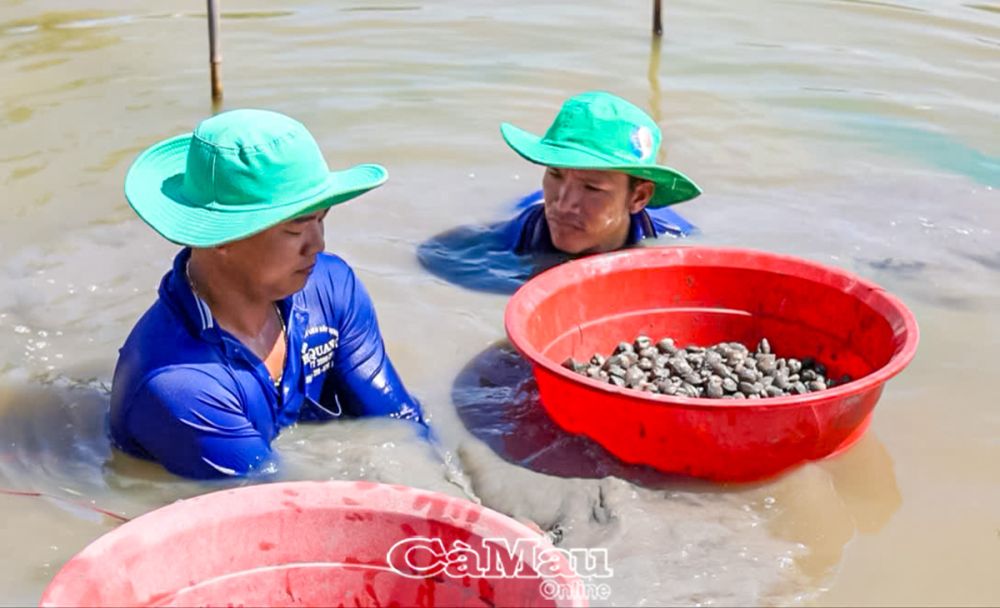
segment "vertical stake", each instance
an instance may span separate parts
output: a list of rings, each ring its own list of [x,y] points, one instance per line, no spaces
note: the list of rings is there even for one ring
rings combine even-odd
[[[219,34],[219,17],[218,4],[217,0],[207,0],[210,56],[211,86],[212,101],[215,106],[222,100],[223,92],[220,74],[220,65],[222,60],[220,51]]]

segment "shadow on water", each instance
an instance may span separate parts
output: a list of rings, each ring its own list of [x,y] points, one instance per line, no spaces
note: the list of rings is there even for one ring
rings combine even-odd
[[[0,584],[10,605],[33,605],[62,565],[95,539],[139,515],[175,501],[246,482],[242,480],[227,480],[219,484],[189,481],[172,476],[157,464],[128,457],[112,448],[106,431],[109,402],[109,384],[84,370],[78,370],[56,377],[16,379],[6,376],[0,383],[0,521],[4,521],[5,558],[0,558]]]
[[[528,255],[514,254],[514,245],[522,228],[513,218],[529,207],[542,201],[542,192],[538,190],[510,203],[511,219],[488,224],[459,226],[436,235],[419,245],[417,251],[418,262],[431,274],[452,284],[472,290],[505,295],[512,294],[530,277],[567,260],[569,256],[559,253],[532,253]]]
[[[903,503],[890,454],[871,430],[854,447],[835,457],[802,466],[776,478],[749,484],[720,484],[664,473],[649,467],[625,464],[593,440],[564,431],[549,418],[541,404],[530,365],[507,341],[501,341],[480,352],[461,370],[452,386],[452,400],[465,427],[505,461],[535,472],[565,478],[599,479],[612,476],[649,489],[702,494],[745,492],[762,496],[761,505],[770,512],[769,527],[777,537],[805,545],[810,551],[797,560],[804,573],[822,577],[839,562],[844,548],[856,533],[873,534],[882,528]]]
[[[105,430],[109,399],[109,385],[97,379],[67,378],[63,377],[35,379],[21,383],[5,383],[0,391],[0,471],[8,483],[19,483],[17,489],[45,491],[57,487],[71,494],[83,494],[90,490],[104,486],[102,467],[112,452]],[[28,485],[41,482],[47,486]]]
[[[645,487],[656,488],[685,486],[691,489],[713,490],[721,486],[681,476],[667,474],[648,467],[625,464],[588,437],[567,433],[550,419],[541,404],[530,364],[505,340],[492,345],[473,358],[460,372],[453,383],[452,399],[460,419],[470,432],[485,443],[504,460],[539,473],[569,478],[599,478],[614,476]]]
[[[513,294],[528,278],[567,260],[566,256],[554,254],[526,256],[516,255],[504,246],[503,238],[497,226],[462,226],[432,237],[418,246],[417,257],[421,265],[431,274],[448,282],[468,289],[504,295]]]
[[[93,519],[98,513],[121,521],[178,499],[245,484],[247,480],[225,480],[218,482],[190,481],[171,475],[156,463],[128,456],[112,447],[107,432],[110,395],[110,382],[82,374],[7,383],[0,388],[0,491],[11,496],[31,496],[48,501],[80,518]]]

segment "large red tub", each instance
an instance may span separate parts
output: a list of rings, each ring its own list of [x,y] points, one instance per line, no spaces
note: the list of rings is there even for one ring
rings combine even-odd
[[[298,482],[260,485],[213,493],[172,504],[144,515],[99,538],[66,564],[44,591],[42,606],[587,606],[585,599],[568,599],[581,585],[566,557],[536,532],[505,516],[465,500],[413,488],[362,482]]]
[[[822,458],[847,447],[862,435],[886,382],[909,363],[917,349],[918,331],[914,316],[900,301],[876,285],[844,271],[797,258],[749,250],[696,247],[659,247],[634,249],[578,259],[546,271],[523,285],[509,301],[505,316],[506,331],[513,345],[532,363],[542,403],[554,421],[568,431],[587,435],[626,462],[650,465],[661,470],[722,481],[749,481],[771,476],[804,461]],[[597,351],[606,355],[622,340],[630,341],[641,333],[653,338],[674,337],[680,347],[690,344],[707,346],[724,341],[739,341],[753,349],[764,336],[781,356],[802,358],[812,356],[825,365],[834,379],[847,374],[857,380],[824,391],[752,401],[719,400],[657,395],[617,387],[573,373],[559,364],[569,357],[584,361]]]

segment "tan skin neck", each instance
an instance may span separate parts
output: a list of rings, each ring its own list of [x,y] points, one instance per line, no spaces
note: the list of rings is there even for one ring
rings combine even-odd
[[[261,360],[274,380],[281,378],[286,355],[286,342],[282,325],[274,301],[255,291],[245,277],[235,276],[227,271],[225,264],[212,254],[213,249],[193,250],[188,269],[194,291],[209,307],[216,323],[235,337]]]

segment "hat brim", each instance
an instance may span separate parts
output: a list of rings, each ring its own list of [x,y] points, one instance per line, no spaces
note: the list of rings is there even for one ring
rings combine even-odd
[[[186,134],[165,140],[143,152],[130,167],[125,180],[125,195],[130,205],[143,221],[168,240],[183,245],[197,247],[210,247],[246,238],[287,220],[345,202],[381,185],[387,180],[387,172],[382,166],[371,164],[358,165],[346,170],[330,172],[326,180],[299,199],[274,207],[241,212],[236,210],[222,211],[190,203],[180,193],[192,134]]]
[[[693,199],[701,194],[701,189],[689,178],[675,169],[661,165],[633,164],[624,164],[594,152],[580,149],[557,146],[543,142],[542,138],[508,123],[503,123],[500,128],[503,138],[512,149],[528,161],[545,166],[591,170],[608,170],[619,171],[654,183],[655,190],[647,206],[654,208],[664,207]]]

